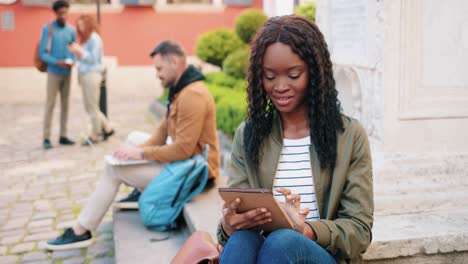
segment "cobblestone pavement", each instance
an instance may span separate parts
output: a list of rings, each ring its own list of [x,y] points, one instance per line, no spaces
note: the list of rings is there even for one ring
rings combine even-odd
[[[64,147],[58,145],[59,97],[57,99],[53,122],[52,143],[55,147],[47,152],[42,149],[42,125],[45,95],[45,79],[32,90],[14,90],[15,82],[0,84],[1,91],[11,91],[0,95],[0,120],[1,124],[0,135],[0,263],[114,263],[112,224],[112,213],[110,209],[99,229],[95,232],[97,242],[88,249],[57,252],[47,252],[43,250],[45,241],[59,235],[62,229],[72,224],[94,187],[104,165],[103,155],[109,153],[118,146],[122,145],[128,132],[132,130],[152,131],[156,123],[148,113],[148,104],[161,92],[154,88],[136,87],[132,89],[115,87],[108,87],[110,118],[117,133],[106,142],[93,148],[79,146]],[[72,90],[69,120],[69,137],[75,140],[83,138],[88,127],[79,87],[74,86]],[[123,185],[118,196],[124,196],[130,189]],[[18,72],[18,79],[29,75]]]

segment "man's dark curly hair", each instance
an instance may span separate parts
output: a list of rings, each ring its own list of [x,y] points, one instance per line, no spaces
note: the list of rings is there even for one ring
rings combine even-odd
[[[53,11],[56,12],[60,9],[66,7],[64,8],[69,8],[70,6],[69,2],[64,0],[58,0],[54,2],[52,6]]]
[[[335,81],[333,77],[332,64],[327,46],[323,36],[316,25],[304,17],[293,15],[270,18],[257,33],[252,43],[250,62],[248,73],[248,85],[247,89],[248,97],[248,113],[244,135],[244,146],[247,158],[253,165],[258,166],[262,156],[260,152],[264,140],[271,132],[273,120],[277,110],[268,97],[263,87],[263,60],[266,49],[273,43],[280,42],[290,47],[294,53],[298,54],[308,66],[309,75],[307,97],[308,113],[311,142],[315,147],[322,169],[329,168],[332,174],[335,167],[337,154],[337,133],[344,131],[340,103],[337,98],[338,93],[335,87]]]

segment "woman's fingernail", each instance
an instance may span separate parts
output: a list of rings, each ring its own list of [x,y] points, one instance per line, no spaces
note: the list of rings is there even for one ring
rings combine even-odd
[[[263,209],[262,207],[261,212],[266,213],[267,211],[264,207]]]

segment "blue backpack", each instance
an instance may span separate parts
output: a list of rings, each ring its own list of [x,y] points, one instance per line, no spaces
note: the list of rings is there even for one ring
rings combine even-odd
[[[139,207],[140,217],[143,224],[150,229],[157,231],[167,231],[177,227],[176,222],[183,208],[184,204],[188,202],[201,192],[206,185],[208,178],[208,167],[207,160],[208,146],[206,146],[202,155],[195,155],[189,159],[168,164],[157,177],[155,177],[145,189],[139,199]]]

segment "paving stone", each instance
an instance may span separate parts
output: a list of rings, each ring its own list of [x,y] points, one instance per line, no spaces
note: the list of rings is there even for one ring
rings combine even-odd
[[[34,234],[32,235],[26,236],[24,239],[25,242],[34,241],[39,241],[52,239],[60,235],[60,232],[56,231],[50,231],[52,232]]]
[[[107,256],[113,249],[113,243],[109,242],[99,242],[89,247],[87,251],[87,257],[91,258],[95,258]]]
[[[54,220],[52,219],[45,219],[43,220],[33,221],[28,224],[28,228],[41,227],[47,226],[51,226],[53,224]]]
[[[23,228],[26,224],[30,218],[24,217],[21,218],[16,218],[13,220],[9,220],[0,230],[2,231],[6,231],[18,229]]]
[[[44,198],[47,198],[53,200],[59,198],[64,198],[68,196],[68,193],[64,191],[60,191],[58,192],[47,192],[44,196]]]
[[[16,201],[18,194],[15,192],[0,192],[0,201],[2,201],[2,203],[8,203]],[[3,181],[2,182],[3,184]]]
[[[87,173],[82,175],[74,176],[70,177],[69,180],[71,182],[75,182],[75,181],[79,182],[84,181],[92,181],[96,180],[97,175],[92,173]]]
[[[19,236],[6,237],[1,240],[0,244],[5,245],[11,245],[16,244],[21,241],[21,239],[24,237],[21,235],[17,235]]]
[[[51,226],[43,226],[45,227],[40,227],[30,228],[28,229],[28,233],[32,235],[33,234],[44,233],[54,231],[54,228]]]
[[[34,202],[34,207],[36,210],[43,211],[50,210],[52,209],[52,205],[51,201],[47,200],[38,200]]]
[[[62,264],[82,264],[86,262],[86,258],[80,257],[76,258],[72,258],[63,260]]]
[[[26,233],[24,229],[16,229],[14,230],[0,231],[0,238],[14,236],[24,236],[25,232]]]
[[[9,210],[5,209],[1,209],[3,210],[0,210],[0,217],[5,217],[6,218],[8,216]]]
[[[74,249],[72,250],[54,251],[52,254],[52,258],[55,259],[59,259],[75,257],[81,256],[81,249]]]
[[[19,261],[19,256],[0,256],[0,264],[10,264],[17,263],[18,259]]]
[[[114,264],[114,260],[115,261],[113,257],[107,257],[105,258],[101,258],[95,259],[90,262],[90,264]]]
[[[20,202],[32,202],[41,198],[41,195],[30,195],[29,193],[29,195],[21,197],[20,200]]]
[[[28,262],[28,264],[53,264],[53,261],[51,260],[43,260],[41,261],[36,261]]]
[[[32,216],[33,212],[33,210],[31,209],[25,209],[23,210],[15,210],[10,211],[10,218],[16,218],[14,219],[23,218],[29,219]]]
[[[47,219],[52,218],[52,219],[56,218],[57,214],[55,211],[45,211],[41,212],[35,212],[32,218],[33,221]]]
[[[73,208],[74,204],[72,201],[67,199],[68,200],[61,200],[55,203],[55,207],[57,210],[68,209]]]
[[[32,252],[28,253],[23,256],[22,260],[23,264],[25,262],[29,262],[42,260],[46,260],[48,257],[49,256],[45,253],[40,251],[35,251],[37,252]]]
[[[40,197],[45,191],[45,189],[42,189],[37,186],[36,185],[35,183],[30,181],[29,186],[27,192],[26,190],[26,195],[23,195],[23,197],[25,196]],[[37,200],[33,201],[36,202]]]
[[[61,215],[59,219],[58,220],[59,223],[64,222],[70,221],[75,219],[75,215],[72,213],[67,214]]]
[[[17,245],[12,248],[11,247],[10,253],[15,254],[23,253],[29,251],[33,249],[35,245],[35,243],[31,242],[27,242],[29,243],[25,243],[19,244]]]
[[[7,251],[7,247],[1,246],[0,247],[0,256],[4,256],[5,255]]]
[[[33,205],[30,203],[15,203],[12,209],[33,209]]]
[[[37,248],[42,251],[47,251],[48,253],[46,246],[46,241],[42,241],[38,242]]]

